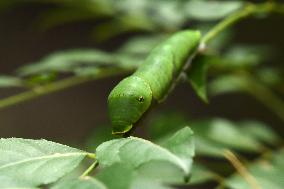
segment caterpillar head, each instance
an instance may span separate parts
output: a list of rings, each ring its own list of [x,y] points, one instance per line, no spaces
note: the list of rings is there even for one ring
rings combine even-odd
[[[129,132],[133,126],[133,124],[137,122],[146,110],[150,107],[152,99],[152,92],[150,87],[145,81],[138,77],[134,76],[130,76],[122,80],[111,92],[108,98],[108,106],[110,118],[113,126],[113,134],[123,134]]]

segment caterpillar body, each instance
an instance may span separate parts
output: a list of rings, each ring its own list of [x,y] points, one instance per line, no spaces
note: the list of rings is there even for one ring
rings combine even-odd
[[[154,102],[161,102],[167,95],[172,86],[176,81],[186,65],[188,58],[195,54],[195,53],[200,41],[201,35],[199,31],[186,30],[178,32],[162,43],[153,49],[142,65],[130,76],[122,80],[111,92],[108,98],[108,103],[109,113],[113,127],[113,134],[124,134],[130,131],[134,125]]]

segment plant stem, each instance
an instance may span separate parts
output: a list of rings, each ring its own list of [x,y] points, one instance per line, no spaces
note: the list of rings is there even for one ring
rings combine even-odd
[[[88,157],[91,159],[96,159],[96,154],[92,153],[88,153],[87,156]]]
[[[225,158],[232,164],[237,171],[247,182],[250,185],[251,189],[262,189],[256,180],[253,175],[251,175],[247,169],[242,163],[235,155],[235,154],[228,150],[227,149],[224,153]]]
[[[102,70],[95,76],[93,77],[89,77],[75,76],[60,80],[56,82],[36,87],[30,90],[5,98],[0,100],[0,109],[15,105],[19,103],[33,99],[37,97],[45,95],[54,92],[60,91],[64,89],[78,85],[93,80],[121,74],[126,73],[131,71],[129,70],[119,70],[116,68],[110,68]]]
[[[52,92],[61,90],[71,86],[80,84],[85,82],[89,80],[91,78],[83,77],[71,77],[66,79],[65,79],[49,84],[42,86],[36,87],[28,91],[23,92],[19,94],[3,99],[0,102],[0,108],[3,108],[17,104],[23,101],[26,101]]]
[[[209,42],[220,33],[224,30],[226,29],[238,21],[246,17],[247,17],[253,13],[254,7],[255,6],[250,5],[248,6],[247,6],[243,9],[240,11],[233,14],[222,21],[210,30],[203,38],[203,43],[206,44]]]
[[[98,165],[98,161],[96,161],[92,164],[91,165],[80,177],[81,178],[83,178],[89,175],[90,172]]]
[[[202,44],[206,44],[216,37],[219,34],[224,30],[233,25],[239,21],[243,19],[253,15],[257,13],[267,14],[267,13],[284,11],[282,10],[283,6],[284,5],[279,5],[279,6],[273,2],[264,2],[266,3],[257,4],[253,4],[249,3],[245,5],[243,9],[234,13],[223,20],[214,27],[203,37]],[[282,8],[278,8],[281,7],[282,7]]]

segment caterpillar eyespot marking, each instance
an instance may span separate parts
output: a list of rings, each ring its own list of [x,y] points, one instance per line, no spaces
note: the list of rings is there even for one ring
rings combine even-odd
[[[154,101],[159,103],[163,101],[166,97],[177,81],[182,72],[187,65],[189,58],[193,56],[197,50],[200,42],[201,35],[199,31],[185,30],[172,35],[172,36],[153,49],[142,65],[130,76],[122,80],[111,92],[108,98],[108,106],[110,118],[113,126],[113,134],[124,134],[130,131],[134,125],[143,115],[147,111]]]

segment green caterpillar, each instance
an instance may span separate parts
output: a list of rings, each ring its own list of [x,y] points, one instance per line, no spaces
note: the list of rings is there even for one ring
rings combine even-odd
[[[179,77],[186,65],[188,58],[195,54],[195,53],[200,41],[201,35],[199,31],[186,30],[184,31],[178,32],[162,43],[154,48],[143,64],[130,76],[122,80],[111,92],[108,98],[109,113],[113,127],[113,134],[124,134],[130,131],[135,123],[136,123],[154,102],[161,102],[167,95],[172,87]]]

